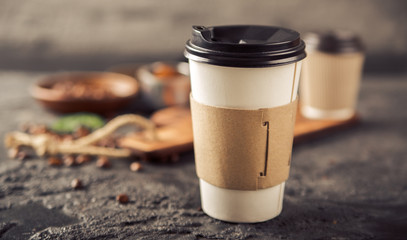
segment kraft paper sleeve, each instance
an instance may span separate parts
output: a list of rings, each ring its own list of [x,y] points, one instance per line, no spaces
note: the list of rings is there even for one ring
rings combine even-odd
[[[365,56],[361,53],[331,54],[315,51],[309,53],[303,64],[301,76],[301,84],[300,91],[301,101],[303,105],[312,107],[318,109],[327,110],[354,109],[357,102],[357,98],[360,84],[364,57]]]
[[[291,158],[296,109],[298,100],[283,106],[272,108],[253,110],[234,109],[204,105],[195,101],[191,95],[190,100],[192,113],[196,169],[198,177],[213,185],[223,188],[238,190],[255,190],[267,188],[280,184],[288,178]]]

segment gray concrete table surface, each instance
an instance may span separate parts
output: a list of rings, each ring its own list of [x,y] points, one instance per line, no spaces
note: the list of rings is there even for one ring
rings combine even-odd
[[[407,239],[407,233],[407,93],[407,76],[365,76],[362,85],[358,110],[363,120],[360,125],[327,137],[294,146],[291,172],[286,187],[283,210],[280,216],[267,222],[252,224],[232,224],[210,218],[201,211],[199,189],[192,152],[184,154],[178,163],[168,164],[145,164],[145,170],[137,173],[131,172],[128,167],[132,160],[114,160],[112,169],[106,170],[98,169],[94,163],[74,168],[66,167],[55,168],[48,166],[46,160],[37,158],[21,161],[8,159],[5,148],[0,146],[0,238],[5,239],[223,239]],[[46,73],[1,71],[0,76],[0,136],[3,140],[5,132],[16,130],[23,122],[50,123],[59,117],[43,109],[29,97],[27,87]],[[70,183],[73,178],[81,178],[85,186],[83,190],[71,190]],[[127,193],[131,201],[125,205],[115,202],[115,196],[120,193]]]

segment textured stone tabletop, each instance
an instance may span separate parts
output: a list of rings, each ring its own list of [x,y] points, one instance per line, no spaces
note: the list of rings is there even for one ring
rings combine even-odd
[[[145,171],[134,173],[129,170],[130,160],[114,160],[112,169],[106,170],[99,169],[93,163],[77,167],[49,167],[45,159],[9,160],[4,147],[0,146],[0,239],[227,239],[407,239],[407,120],[407,76],[364,76],[358,109],[363,122],[354,128],[320,139],[294,146],[291,175],[287,182],[282,214],[275,219],[259,224],[232,224],[210,218],[201,211],[198,180],[195,174],[193,152],[185,153],[177,164],[145,164]],[[12,72],[2,71],[0,75],[0,138],[4,138],[5,133],[16,129],[23,122],[50,123],[57,118],[55,114],[45,111],[30,98],[26,88],[36,79],[46,73]],[[73,190],[69,185],[73,178],[80,178],[84,184],[83,190]],[[118,204],[114,196],[125,192],[131,200],[128,204]]]

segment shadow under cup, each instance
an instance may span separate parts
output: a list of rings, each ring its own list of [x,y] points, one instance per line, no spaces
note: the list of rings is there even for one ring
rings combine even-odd
[[[205,213],[214,218],[231,222],[262,222],[275,217],[281,212],[285,183],[285,179],[273,185],[250,187],[235,182],[255,181],[268,170],[273,163],[267,165],[268,149],[268,142],[251,138],[243,129],[223,130],[220,126],[231,121],[235,124],[242,119],[231,118],[227,111],[239,111],[243,114],[256,112],[262,109],[272,109],[296,103],[298,85],[302,59],[305,59],[304,44],[297,32],[285,28],[261,26],[230,26],[206,27],[194,26],[192,37],[187,43],[185,54],[189,60],[191,84],[191,103],[194,134],[194,143],[197,172],[200,182],[202,208]],[[249,176],[245,176],[233,173],[244,172],[244,165],[255,169],[259,159],[251,158],[249,153],[243,157],[227,151],[235,149],[238,144],[249,146],[242,151],[257,151],[253,155],[261,155],[262,166],[258,166],[259,171]],[[289,164],[291,158],[292,132],[287,142],[289,151],[287,159],[282,159]],[[234,141],[230,141],[220,147],[229,134],[236,134],[240,137]],[[209,109],[218,113],[215,121],[211,122],[211,116],[201,109]],[[201,131],[203,122],[208,131]],[[248,124],[264,124],[260,121]],[[265,127],[264,138],[268,133]],[[220,130],[213,133],[214,128]],[[202,143],[202,139],[210,140]],[[272,175],[273,171],[266,174]]]

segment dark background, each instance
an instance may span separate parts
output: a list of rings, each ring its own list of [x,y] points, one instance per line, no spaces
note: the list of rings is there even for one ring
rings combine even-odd
[[[162,1],[140,0],[122,0],[118,1],[104,0],[73,0],[69,1],[35,0],[26,1],[16,0],[0,0],[0,69],[31,70],[71,70],[104,69],[115,64],[129,62],[147,62],[155,60],[183,60],[182,54],[185,41],[189,38],[192,25],[258,24],[283,26],[294,29],[302,33],[313,30],[343,29],[353,31],[361,36],[366,45],[367,53],[365,71],[375,73],[380,72],[393,73],[407,70],[407,29],[405,25],[407,21],[407,2],[403,0],[364,0],[354,1],[350,0],[336,1],[312,0],[305,1],[299,0],[280,1],[274,0],[239,1],[231,0],[212,0],[202,1],[182,0]]]

